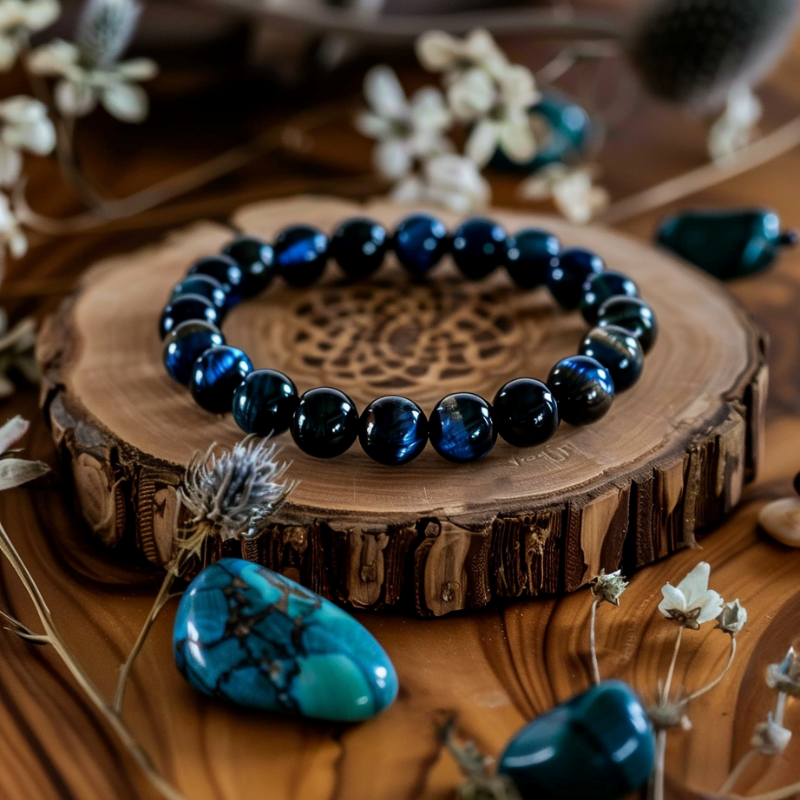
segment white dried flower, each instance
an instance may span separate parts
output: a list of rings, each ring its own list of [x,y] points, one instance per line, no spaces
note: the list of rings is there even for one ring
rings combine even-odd
[[[722,161],[733,156],[751,141],[763,112],[762,104],[749,86],[739,85],[730,92],[725,110],[712,126],[709,133],[708,148],[711,158],[716,161]]]
[[[4,399],[13,394],[16,388],[12,380],[8,377],[8,373],[15,370],[31,383],[38,383],[39,377],[38,367],[35,358],[35,321],[29,317],[22,320],[9,331],[7,315],[0,308],[0,399]]]
[[[457,213],[464,214],[475,212],[488,206],[491,199],[491,188],[474,163],[468,158],[453,154],[444,154],[430,158],[424,162],[421,173],[410,177],[398,184],[390,195],[395,202],[407,204],[430,203],[442,206]]]
[[[775,721],[772,713],[768,713],[767,721],[757,725],[751,741],[752,746],[761,753],[768,756],[781,755],[787,747],[792,737],[792,732]]]
[[[591,590],[594,597],[610,603],[619,607],[619,598],[628,586],[628,581],[625,579],[620,570],[607,574],[603,568],[600,573],[591,582]]]
[[[0,427],[0,491],[16,487],[36,478],[48,472],[49,468],[43,463],[16,458],[12,455],[17,451],[9,450],[27,431],[30,423],[19,416],[15,416]]]
[[[275,513],[294,486],[279,481],[289,464],[276,460],[276,446],[255,436],[248,436],[232,448],[217,452],[217,445],[212,445],[205,454],[195,453],[187,466],[184,483],[180,490],[180,501],[193,515],[193,523],[198,526],[208,523],[223,540],[255,537],[262,533],[265,521]]]
[[[394,180],[404,177],[410,173],[416,160],[452,150],[452,145],[443,135],[452,123],[452,116],[446,107],[443,96],[439,90],[432,87],[424,87],[408,99],[394,71],[388,67],[380,65],[369,70],[364,79],[364,93],[371,109],[358,114],[355,127],[364,135],[377,140],[374,155],[376,170],[384,177]]]
[[[148,96],[136,82],[150,80],[157,74],[157,65],[150,59],[140,58],[119,62],[119,58],[133,36],[140,11],[139,5],[132,0],[89,0],[81,18],[75,44],[58,39],[31,52],[28,64],[31,71],[40,75],[59,78],[55,88],[55,99],[60,112],[67,117],[79,117],[90,113],[99,101],[111,115],[125,122],[141,123],[148,114]]]
[[[422,66],[429,71],[447,73],[451,76],[458,77],[460,73],[473,67],[478,67],[495,76],[501,73],[508,65],[508,60],[489,32],[484,29],[474,29],[463,40],[441,31],[432,30],[421,34],[416,41],[416,54]]]
[[[740,603],[738,599],[725,604],[717,618],[717,628],[730,635],[735,636],[741,632],[747,621],[747,611]]]
[[[701,562],[675,587],[667,583],[662,589],[663,599],[657,608],[663,615],[678,622],[682,626],[695,630],[699,629],[701,624],[716,619],[722,610],[722,598],[717,592],[709,589],[710,565],[706,562]]]
[[[0,0],[0,71],[7,71],[13,66],[21,50],[27,42],[30,34],[46,28],[58,18],[61,9],[58,0]]]
[[[521,184],[518,190],[519,195],[522,199],[538,201],[552,199],[561,214],[574,224],[586,224],[607,208],[610,197],[605,189],[594,184],[595,168],[589,165],[573,167],[557,163],[545,166]]]
[[[800,698],[800,657],[793,647],[790,647],[785,657],[780,663],[769,665],[767,669],[766,680],[769,687],[779,692]]]
[[[46,106],[38,100],[25,96],[16,96],[0,102],[0,186],[13,186],[20,176],[22,169],[22,150],[39,155],[47,155],[54,149],[56,141],[55,129],[48,116]]]
[[[0,192],[0,265],[4,259],[6,247],[14,258],[21,258],[27,251],[28,243],[20,223],[13,210],[8,196]]]

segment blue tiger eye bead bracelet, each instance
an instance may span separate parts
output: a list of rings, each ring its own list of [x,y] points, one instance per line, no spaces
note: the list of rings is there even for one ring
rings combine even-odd
[[[616,394],[633,386],[641,376],[645,356],[656,341],[658,329],[654,310],[640,297],[637,285],[624,274],[607,269],[602,257],[581,247],[563,250],[557,236],[531,227],[509,235],[497,222],[483,218],[467,219],[450,234],[443,222],[428,214],[415,213],[400,222],[392,235],[379,222],[361,217],[345,220],[329,238],[323,231],[304,223],[286,227],[271,245],[254,236],[240,236],[218,253],[198,260],[174,289],[159,320],[165,368],[172,379],[188,387],[199,406],[215,414],[231,411],[238,426],[247,434],[276,435],[288,430],[301,451],[320,459],[342,455],[358,440],[363,450],[380,465],[397,466],[411,462],[429,443],[443,458],[456,463],[476,462],[492,451],[498,435],[514,447],[531,447],[551,438],[562,420],[575,426],[595,422],[607,413]],[[579,344],[578,353],[556,363],[545,382],[524,376],[510,381],[500,388],[491,403],[476,394],[461,391],[444,397],[427,416],[415,402],[399,395],[375,398],[360,415],[353,400],[339,388],[316,387],[300,395],[291,378],[273,369],[254,369],[248,355],[227,343],[220,329],[225,316],[241,301],[266,289],[277,275],[296,288],[310,285],[322,276],[329,259],[334,260],[349,279],[363,279],[379,269],[390,249],[406,272],[419,278],[432,270],[449,253],[465,278],[480,280],[502,267],[520,290],[546,285],[557,302],[566,309],[578,309],[591,328]]]

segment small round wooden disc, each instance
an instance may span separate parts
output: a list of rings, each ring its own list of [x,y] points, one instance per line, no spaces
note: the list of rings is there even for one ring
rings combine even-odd
[[[408,602],[425,616],[484,606],[495,598],[573,591],[604,568],[632,570],[694,542],[695,534],[718,521],[739,499],[743,483],[754,475],[760,447],[766,377],[761,338],[752,321],[721,284],[659,252],[598,227],[575,228],[557,219],[497,211],[492,215],[512,232],[529,225],[551,229],[566,245],[593,248],[613,267],[630,275],[657,313],[661,331],[639,384],[616,399],[610,413],[596,425],[578,428],[564,424],[546,445],[520,450],[500,440],[488,458],[473,465],[450,465],[430,448],[402,469],[373,463],[356,445],[340,459],[317,460],[300,453],[287,433],[279,437],[291,478],[300,482],[269,532],[256,542],[219,544],[206,557],[227,553],[258,560],[339,601],[370,609]],[[163,243],[98,264],[42,333],[38,354],[45,376],[43,400],[56,440],[70,462],[81,510],[94,533],[111,545],[129,536],[157,564],[169,561],[179,511],[175,493],[190,455],[215,441],[229,447],[243,436],[229,415],[216,417],[195,406],[188,391],[171,381],[163,368],[156,322],[171,289],[196,258],[217,252],[232,236],[231,228],[203,221],[169,236]],[[545,379],[554,362],[574,352],[587,328],[579,313],[560,310],[544,289],[522,293],[502,270],[480,283],[460,279],[452,263],[444,263],[425,283],[414,283],[392,259],[373,280],[344,283],[332,266],[319,286],[296,290],[276,280],[267,293],[240,306],[224,324],[227,341],[247,351],[256,367],[274,367],[292,376],[300,391],[329,384],[346,391],[360,407],[381,394],[406,394],[428,411],[444,394],[463,389],[491,398],[504,381],[523,375]],[[381,202],[364,207],[333,199],[302,197],[247,207],[233,216],[234,227],[269,239],[286,224],[303,221],[330,232],[345,217],[367,214],[391,228],[409,209]],[[449,226],[458,222],[452,215],[439,214]]]

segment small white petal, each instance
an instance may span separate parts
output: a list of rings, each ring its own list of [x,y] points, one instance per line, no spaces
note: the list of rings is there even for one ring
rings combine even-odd
[[[28,58],[28,67],[34,73],[47,76],[56,76],[63,75],[78,62],[80,55],[78,49],[70,43],[60,40],[56,40],[50,43],[41,46],[32,51]]]
[[[49,472],[49,467],[41,462],[31,461],[15,458],[0,459],[0,490],[4,490],[16,487],[28,482]]]
[[[497,124],[488,119],[481,119],[474,127],[468,139],[465,149],[465,155],[479,167],[485,166],[491,159],[496,151],[498,142],[499,132]]]
[[[524,113],[514,118],[508,119],[500,126],[498,139],[500,148],[510,160],[519,163],[525,163],[531,160],[536,153],[537,145],[529,118]]]
[[[424,69],[434,72],[441,72],[450,68],[457,58],[460,48],[460,42],[449,34],[441,31],[432,30],[419,35],[415,45],[416,55]]]
[[[55,86],[55,101],[60,112],[66,117],[80,117],[89,114],[96,105],[97,99],[95,91],[86,84],[73,82],[68,80],[60,80]]]
[[[27,239],[21,229],[17,228],[11,232],[11,235],[9,241],[9,248],[13,257],[18,259],[23,257],[27,253],[28,247]]]
[[[701,562],[688,573],[678,585],[678,589],[686,596],[687,608],[691,610],[693,602],[702,602],[703,595],[708,591],[708,583],[710,575],[710,565],[706,562]]]
[[[427,199],[425,185],[423,181],[417,176],[413,176],[405,179],[398,183],[389,194],[390,199],[395,202],[403,204],[411,204],[423,202]]]
[[[17,415],[5,423],[0,429],[0,454],[5,452],[20,439],[23,437],[29,428],[29,422],[21,417]]]
[[[401,139],[394,138],[384,140],[376,145],[373,152],[375,167],[380,175],[388,179],[394,180],[407,176],[412,166],[412,156],[407,146]]]
[[[717,618],[721,612],[723,604],[722,597],[715,591],[711,590],[707,590],[704,601],[700,607],[701,611],[697,619],[699,625]]]
[[[662,588],[663,600],[658,604],[658,609],[665,617],[671,617],[670,610],[686,611],[686,602],[685,597],[679,589],[666,583]]]
[[[445,104],[443,95],[439,90],[433,87],[423,87],[412,96],[410,104],[411,119],[414,129],[435,132],[439,132],[448,128],[452,121],[452,116]]]
[[[525,110],[529,109],[539,99],[539,94],[536,89],[535,80],[533,74],[528,68],[518,65],[508,66],[499,80],[503,102],[511,108]]]
[[[375,139],[382,139],[394,134],[395,126],[392,122],[371,112],[361,112],[356,117],[354,122],[357,130],[365,136]]]
[[[12,68],[16,60],[20,50],[20,44],[16,37],[5,35],[0,35],[0,71],[7,71]]]
[[[22,156],[17,150],[9,146],[4,143],[0,143],[0,185],[6,187],[10,187],[14,185],[20,176],[22,169]]]
[[[131,123],[141,123],[146,119],[149,109],[149,103],[147,94],[140,86],[124,83],[117,83],[101,91],[101,101],[103,105],[110,114],[121,121]]]
[[[124,61],[115,66],[115,70],[119,75],[129,81],[146,81],[155,77],[158,73],[158,65],[153,60],[146,58],[137,58]]]
[[[32,31],[42,30],[52,24],[59,17],[61,9],[58,0],[29,0],[27,11],[26,27]]]
[[[404,91],[394,71],[385,65],[378,65],[367,72],[364,82],[364,93],[368,101],[376,113],[380,116],[391,119],[403,119],[409,116],[409,105]]]
[[[450,85],[447,95],[449,105],[456,117],[463,121],[471,121],[485,115],[490,111],[494,103],[496,91],[494,82],[489,74],[485,70],[478,68],[474,68],[467,71],[456,81]]]

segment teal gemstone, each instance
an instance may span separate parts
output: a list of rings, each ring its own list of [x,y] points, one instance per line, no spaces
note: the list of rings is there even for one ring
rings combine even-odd
[[[756,273],[770,266],[782,247],[796,243],[796,234],[792,231],[782,232],[778,215],[768,209],[736,209],[732,210],[689,210],[669,217],[660,224],[656,236],[657,242],[679,256],[714,276],[724,280]]]
[[[207,566],[189,585],[179,604],[173,632],[174,657],[179,670],[190,684],[203,693],[254,708],[344,722],[364,720],[378,713],[392,703],[398,692],[397,676],[391,661],[373,636],[355,619],[325,599],[277,573],[242,559],[226,558]]]
[[[595,686],[539,717],[520,730],[507,746],[500,759],[498,771],[512,779],[524,800],[560,800],[564,798],[580,798],[584,800],[618,800],[645,785],[653,769],[655,757],[655,740],[652,727],[638,697],[628,685],[620,681],[610,680]]]

